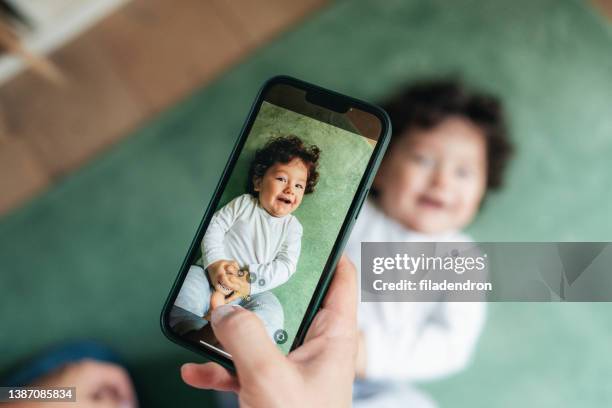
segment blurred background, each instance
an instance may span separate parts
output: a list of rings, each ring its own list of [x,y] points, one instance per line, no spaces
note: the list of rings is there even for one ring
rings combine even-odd
[[[477,241],[612,241],[612,12],[612,1],[530,0],[387,1],[267,0],[0,0],[0,373],[51,344],[74,338],[98,338],[120,351],[134,370],[144,406],[212,406],[211,394],[186,387],[178,377],[182,362],[202,360],[165,340],[159,329],[158,315],[258,88],[269,77],[283,72],[375,103],[412,80],[444,74],[460,74],[467,83],[497,94],[505,102],[517,151],[503,192],[490,197],[470,232]],[[556,406],[611,406],[612,358],[608,350],[612,337],[612,306],[605,303],[547,304],[490,304],[487,325],[470,369],[448,379],[422,385],[443,406],[461,407]]]

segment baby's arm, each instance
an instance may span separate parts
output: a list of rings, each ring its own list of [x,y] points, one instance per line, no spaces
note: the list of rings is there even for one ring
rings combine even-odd
[[[214,290],[210,298],[210,305],[208,311],[203,317],[203,319],[210,321],[211,319],[211,314],[214,309],[222,305],[226,304],[225,297],[221,292]]]
[[[213,216],[205,234],[202,240],[201,246],[203,258],[203,266],[207,268],[217,261],[229,259],[225,254],[224,245],[225,235],[235,222],[243,208],[247,203],[248,197],[243,196],[238,197],[231,201],[216,212]]]
[[[297,265],[301,249],[302,227],[295,217],[289,225],[287,235],[279,251],[273,261],[266,263],[248,265],[249,271],[252,277],[250,291],[251,295],[272,289],[281,285],[287,281],[296,270]]]
[[[218,291],[214,291],[212,295],[211,294],[210,306],[210,310],[213,310],[218,307],[225,304],[225,297],[222,293]]]

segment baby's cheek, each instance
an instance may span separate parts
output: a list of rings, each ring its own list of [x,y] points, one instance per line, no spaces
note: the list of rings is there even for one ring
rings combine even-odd
[[[478,207],[472,200],[466,201],[461,202],[455,212],[454,217],[455,218],[454,223],[456,224],[455,228],[461,229],[467,226],[472,221],[476,214]]]
[[[297,197],[294,204],[293,208],[295,209],[300,206],[301,203],[303,198],[302,196],[298,197]]]
[[[467,211],[474,216],[479,209],[482,200],[484,196],[484,186],[475,185],[469,190],[469,194],[465,195],[465,206],[467,207]]]

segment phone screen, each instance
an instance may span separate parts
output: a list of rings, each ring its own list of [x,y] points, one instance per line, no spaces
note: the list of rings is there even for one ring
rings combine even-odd
[[[355,203],[357,190],[365,180],[366,171],[384,129],[381,117],[339,99],[331,105],[329,99],[289,84],[279,83],[267,87],[253,111],[256,116],[246,128],[247,136],[237,146],[237,155],[228,168],[222,190],[209,221],[204,223],[182,273],[184,278],[176,294],[168,315],[168,325],[176,336],[231,358],[215,337],[209,322],[211,309],[228,302],[254,312],[262,321],[270,337],[284,353],[288,353],[303,320],[351,208]]]

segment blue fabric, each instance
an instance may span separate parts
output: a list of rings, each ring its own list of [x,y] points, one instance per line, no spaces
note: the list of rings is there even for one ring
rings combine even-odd
[[[123,365],[122,361],[116,353],[108,347],[96,341],[85,340],[81,340],[60,345],[45,351],[34,357],[23,365],[8,373],[0,382],[4,386],[14,387],[28,385],[40,378],[69,363],[78,361],[86,358],[101,361]]]

